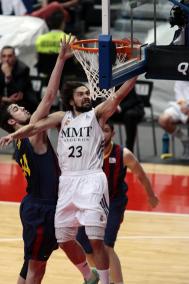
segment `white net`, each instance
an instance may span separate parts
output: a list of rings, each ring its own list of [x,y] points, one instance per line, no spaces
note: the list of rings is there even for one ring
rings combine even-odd
[[[115,88],[115,87],[112,88],[107,90],[105,89],[100,89],[99,86],[99,67],[98,58],[99,56],[98,51],[94,52],[88,51],[86,44],[86,42],[83,46],[81,43],[81,47],[86,47],[86,52],[85,50],[73,49],[73,52],[75,56],[82,66],[86,74],[88,81],[90,92],[92,99],[96,100],[98,98],[104,98],[106,99],[110,97],[114,94]],[[116,58],[116,60],[114,66],[120,65],[121,64],[127,61],[127,54],[122,52],[123,53],[117,53]],[[96,41],[96,46],[93,46],[94,48],[98,46]]]

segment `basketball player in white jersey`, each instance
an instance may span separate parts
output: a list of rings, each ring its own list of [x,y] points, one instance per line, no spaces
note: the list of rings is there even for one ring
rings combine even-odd
[[[107,221],[108,207],[109,202],[108,195],[107,178],[102,170],[103,160],[104,137],[102,128],[109,117],[116,111],[117,107],[121,101],[131,90],[134,86],[136,78],[126,82],[115,92],[114,96],[108,99],[93,109],[92,108],[89,90],[86,86],[76,82],[71,82],[66,84],[63,95],[64,112],[57,112],[52,114],[38,122],[24,127],[17,132],[8,136],[2,143],[7,143],[16,138],[22,138],[26,136],[31,136],[40,131],[53,127],[60,127],[57,149],[61,174],[59,185],[59,192],[55,218],[55,228],[57,240],[61,248],[64,250],[68,257],[82,273],[85,279],[85,283],[92,284],[98,283],[98,275],[102,284],[109,284],[109,260],[103,243],[104,233]],[[94,252],[94,259],[98,274],[94,273],[91,276],[91,272],[86,264],[86,260],[82,249],[75,240],[78,228],[81,224],[84,226]]]

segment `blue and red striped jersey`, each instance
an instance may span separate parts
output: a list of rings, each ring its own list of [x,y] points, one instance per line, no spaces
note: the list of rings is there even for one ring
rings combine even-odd
[[[128,187],[125,181],[125,178],[127,169],[124,165],[123,160],[123,147],[117,144],[113,144],[113,145],[112,149],[110,153],[104,160],[103,169],[107,177],[108,181],[109,192],[110,200],[114,199],[113,198],[126,193],[128,189]]]

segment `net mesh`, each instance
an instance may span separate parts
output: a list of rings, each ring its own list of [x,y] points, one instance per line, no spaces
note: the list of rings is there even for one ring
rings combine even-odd
[[[92,41],[86,42],[88,43],[81,41],[80,43],[78,42],[81,49],[75,48],[72,45],[73,52],[75,56],[82,66],[86,74],[88,80],[89,88],[92,99],[96,100],[98,98],[104,98],[106,99],[110,97],[114,94],[115,88],[115,87],[112,88],[107,90],[105,89],[100,89],[99,86],[99,55],[98,50],[96,51],[93,50],[98,49],[98,42],[96,39],[96,42]],[[130,55],[124,50],[124,46],[128,46],[130,45],[130,41],[125,39],[126,40],[114,42],[115,43],[117,52],[116,53],[116,59],[113,66],[115,67],[120,65],[125,62],[130,58]],[[91,49],[91,45],[92,43],[92,47]]]

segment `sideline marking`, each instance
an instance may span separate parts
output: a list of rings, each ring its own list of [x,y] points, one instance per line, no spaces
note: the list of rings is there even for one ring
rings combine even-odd
[[[4,201],[0,201],[0,204],[5,205],[13,205],[16,206],[14,205],[19,206],[20,204],[20,202],[16,202]]]
[[[153,215],[167,216],[184,217],[188,217],[189,219],[189,212],[188,214],[186,213],[177,213],[165,212],[149,211],[130,210],[127,210],[126,208],[125,215],[128,214],[136,214]],[[1,204],[4,205],[10,205],[19,206],[21,202],[14,202],[4,201],[0,201],[0,206]]]
[[[168,240],[166,239],[173,240],[181,240],[181,239],[185,240],[189,240],[189,236],[160,236],[156,235],[158,236],[121,236],[116,239],[123,240],[136,240],[145,239],[143,240],[147,239],[145,240],[152,239],[158,239],[165,240],[163,239]]]
[[[12,242],[19,241],[23,241],[23,239],[21,238],[0,238],[0,243],[5,242]]]
[[[169,240],[189,240],[189,236],[158,236],[160,235],[154,236],[146,236],[140,235],[142,236],[138,235],[140,236],[121,236],[116,239],[121,240],[147,240],[152,239]],[[19,242],[24,240],[21,238],[0,238],[0,243],[7,242]]]
[[[130,214],[134,214],[132,213],[136,214],[151,215],[169,216],[184,217],[188,217],[189,219],[189,212],[188,214],[186,213],[177,213],[165,212],[149,211],[130,210],[126,210],[125,213],[125,214],[129,213]]]

